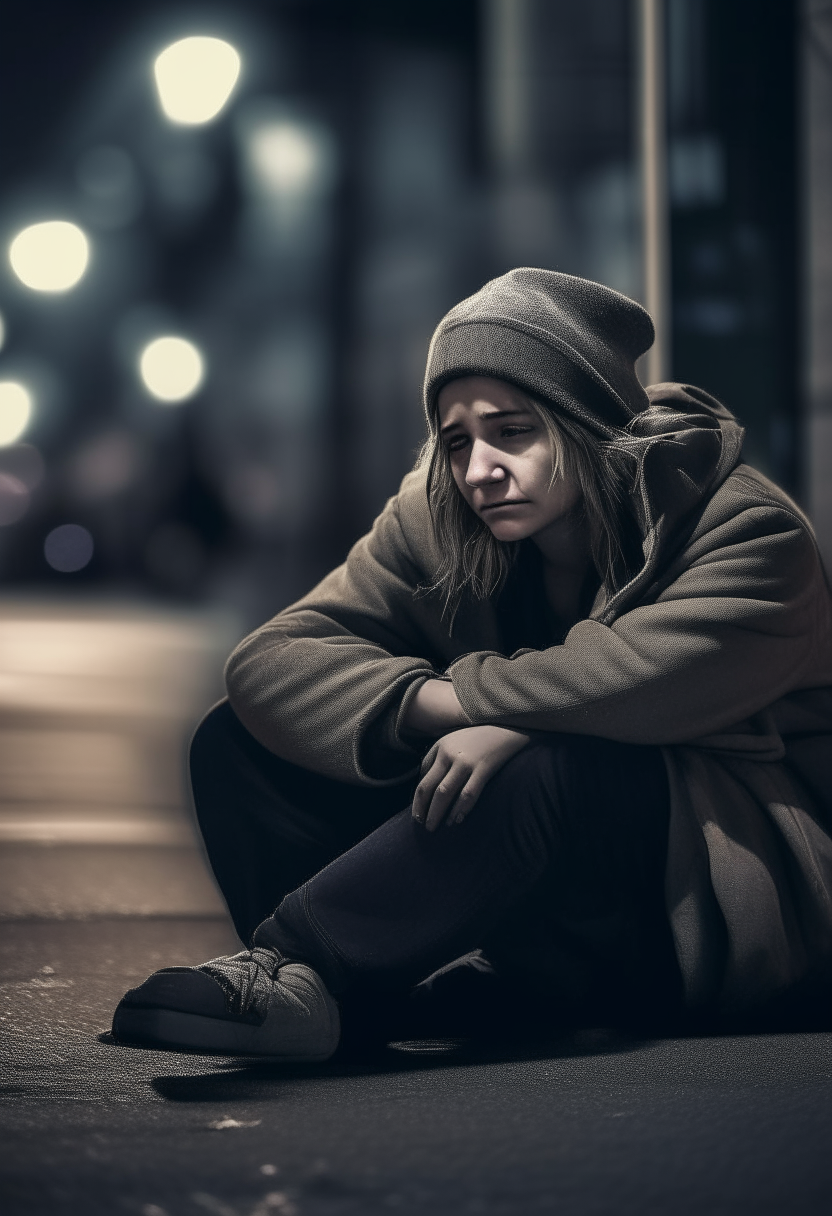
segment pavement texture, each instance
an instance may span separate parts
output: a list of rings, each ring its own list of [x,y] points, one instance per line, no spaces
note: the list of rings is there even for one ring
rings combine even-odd
[[[6,1216],[205,1216],[296,1216],[552,1212],[580,1216],[830,1213],[832,1204],[832,1034],[823,1032],[645,1040],[603,1028],[557,1034],[532,1044],[416,1038],[389,1043],[351,1040],[325,1065],[289,1066],[117,1046],[108,1037],[111,1014],[122,993],[160,966],[194,963],[239,948],[192,835],[182,777],[182,758],[190,728],[216,692],[213,681],[227,637],[216,622],[53,608],[24,613],[19,605],[0,610],[0,1063],[0,1211]],[[9,644],[24,618],[39,622],[25,660]],[[191,638],[188,662],[180,654],[184,637]],[[125,632],[140,644],[123,648]],[[68,636],[72,658],[60,649]]]
[[[122,992],[159,966],[192,962],[235,947],[233,936],[222,920],[126,919],[7,924],[0,961],[3,1050],[0,1126],[3,1212],[167,1215],[274,1216],[389,1213],[829,1213],[832,1184],[832,1035],[811,1034],[641,1041],[599,1029],[573,1033],[525,1051],[420,1040],[342,1054],[326,1064],[292,1067],[115,1046],[106,1040],[110,1014]]]

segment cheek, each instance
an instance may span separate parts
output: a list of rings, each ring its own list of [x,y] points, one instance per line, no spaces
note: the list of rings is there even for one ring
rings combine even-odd
[[[552,455],[548,443],[539,438],[527,450],[520,454],[515,464],[515,472],[518,483],[526,488],[526,492],[532,493],[538,501],[549,497],[552,474]]]
[[[462,496],[468,501],[471,493],[471,488],[466,484],[467,462],[461,459],[451,460],[450,467],[454,482]]]
[[[557,482],[553,488],[550,483],[552,474],[551,461],[536,459],[525,463],[525,467],[517,470],[517,480],[522,490],[541,506],[548,506],[555,496],[559,495],[560,488]]]
[[[573,509],[581,499],[581,494],[579,488],[571,482],[556,482],[549,492],[547,499],[547,514],[554,520],[563,516]]]

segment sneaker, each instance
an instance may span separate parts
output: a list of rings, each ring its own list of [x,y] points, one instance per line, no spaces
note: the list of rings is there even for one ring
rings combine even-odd
[[[124,995],[114,1014],[112,1034],[118,1042],[222,1054],[255,1055],[282,1061],[322,1061],[333,1054],[341,1037],[338,1007],[316,972],[306,964],[284,960],[275,950],[257,946],[234,955],[216,958],[196,967],[164,968]]]

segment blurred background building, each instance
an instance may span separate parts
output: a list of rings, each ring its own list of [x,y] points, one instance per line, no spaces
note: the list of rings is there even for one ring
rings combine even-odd
[[[398,484],[421,443],[420,383],[430,332],[445,310],[488,278],[518,264],[536,264],[590,277],[644,298],[639,156],[637,0],[238,0],[199,3],[30,0],[4,9],[0,61],[3,154],[0,158],[0,575],[7,590],[227,605],[245,629],[289,602],[343,556]],[[665,0],[663,44],[670,247],[669,376],[700,384],[726,401],[748,426],[747,455],[813,508],[828,552],[832,534],[832,365],[828,351],[832,304],[832,7],[820,0]]]

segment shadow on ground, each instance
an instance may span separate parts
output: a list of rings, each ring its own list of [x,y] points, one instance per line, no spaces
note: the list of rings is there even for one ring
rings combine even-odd
[[[151,1083],[155,1092],[168,1100],[182,1102],[231,1102],[267,1099],[289,1080],[304,1080],[309,1084],[329,1078],[383,1077],[418,1072],[431,1072],[492,1064],[516,1065],[621,1052],[630,1053],[647,1044],[611,1031],[579,1032],[538,1041],[530,1045],[489,1043],[455,1039],[417,1039],[349,1047],[324,1064],[291,1065],[230,1061],[215,1072],[184,1076],[180,1074],[155,1077]],[[102,1036],[102,1041],[112,1042],[110,1036]]]

